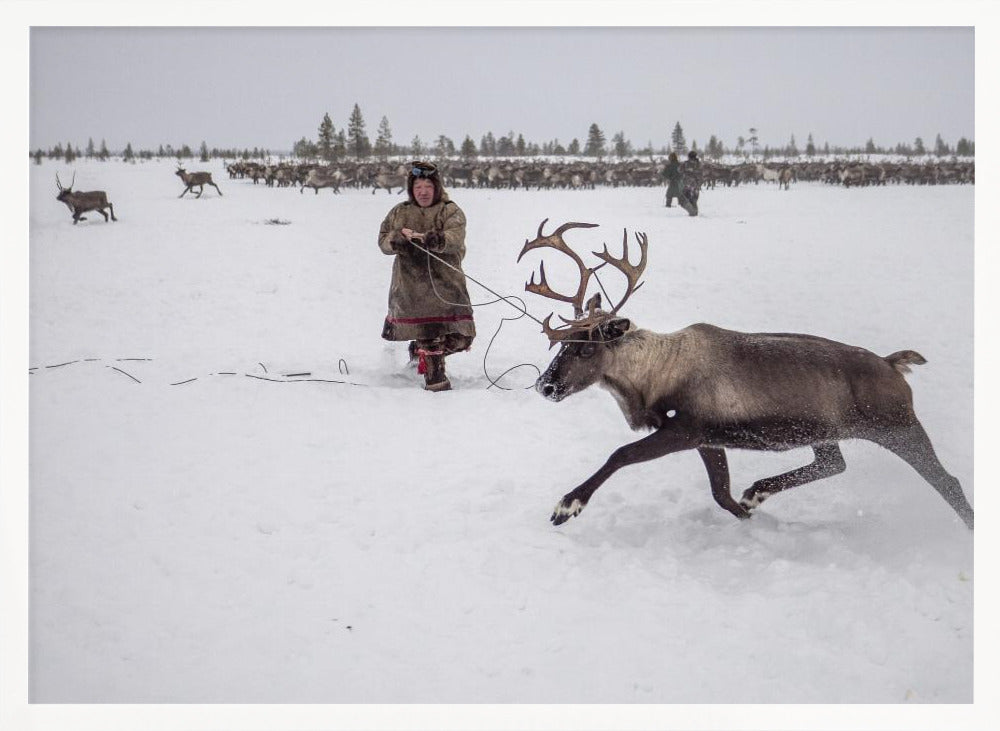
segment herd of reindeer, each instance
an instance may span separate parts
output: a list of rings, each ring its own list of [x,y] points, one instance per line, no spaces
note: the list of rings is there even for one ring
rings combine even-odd
[[[846,186],[975,184],[975,162],[956,159],[949,160],[886,162],[852,161],[848,160],[791,162],[771,165],[746,162],[731,164],[709,161],[702,162],[702,183],[707,188],[776,182],[778,190],[789,190],[792,182],[809,181]],[[518,189],[591,189],[601,186],[655,187],[665,184],[662,162],[652,161],[595,162],[483,161],[472,163],[445,160],[437,163],[447,187]],[[330,165],[285,161],[276,163],[240,160],[225,166],[230,179],[249,179],[269,187],[298,187],[300,193],[310,187],[317,195],[320,189],[328,188],[337,194],[344,188],[401,193],[406,187],[406,165],[375,162],[347,162]],[[72,213],[74,224],[87,218],[81,214],[91,211],[100,212],[105,220],[116,220],[113,207],[104,191],[72,191],[75,179],[65,188],[57,176],[58,200],[66,204]],[[196,197],[200,197],[206,184],[223,194],[209,172],[188,172],[179,165],[175,173],[185,186],[180,198],[197,187]]]
[[[882,163],[846,161],[808,161],[767,165],[758,163],[725,164],[713,161],[702,162],[703,184],[709,188],[775,181],[780,189],[787,189],[793,181],[815,181],[846,186],[860,186],[898,184],[925,185],[974,183],[974,163],[955,159],[929,162],[904,162]],[[662,162],[602,162],[482,161],[470,163],[446,160],[437,163],[447,187],[537,189],[591,189],[600,186],[654,187],[665,184]],[[310,188],[317,192],[322,188],[330,188],[336,193],[342,188],[400,191],[406,187],[406,165],[368,162],[317,165],[308,163],[239,161],[225,166],[231,178],[246,178],[268,186]]]

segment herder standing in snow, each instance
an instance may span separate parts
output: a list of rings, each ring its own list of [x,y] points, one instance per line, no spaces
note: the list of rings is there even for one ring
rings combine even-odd
[[[664,169],[663,174],[667,181],[666,201],[664,206],[672,208],[672,202],[674,198],[680,200],[681,192],[681,167],[676,152],[670,152],[668,159],[668,163]]]
[[[681,165],[682,183],[682,190],[678,200],[682,207],[692,216],[698,216],[698,201],[702,179],[701,163],[695,150],[691,150],[688,154],[688,159]]]
[[[407,180],[408,200],[393,207],[381,224],[378,244],[383,253],[395,256],[388,302],[388,311],[382,333],[384,339],[392,341],[410,341],[410,357],[419,359],[418,372],[424,374],[426,391],[447,391],[452,387],[445,373],[445,357],[469,349],[476,334],[470,300],[461,266],[465,253],[466,220],[463,211],[449,197],[442,185],[437,169],[433,164],[418,161],[411,164]]]

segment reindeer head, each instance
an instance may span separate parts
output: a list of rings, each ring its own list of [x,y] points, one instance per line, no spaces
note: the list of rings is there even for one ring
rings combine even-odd
[[[597,382],[604,372],[604,365],[610,349],[615,348],[632,326],[630,320],[616,316],[623,305],[641,285],[638,281],[646,266],[648,241],[645,234],[635,233],[642,254],[638,265],[631,265],[628,256],[628,234],[624,232],[622,258],[613,258],[605,245],[603,252],[593,252],[603,263],[591,268],[586,266],[580,256],[567,246],[561,235],[571,228],[592,228],[597,224],[565,223],[549,236],[542,235],[547,218],[539,225],[538,236],[532,241],[526,241],[518,260],[530,250],[545,247],[553,248],[567,254],[578,266],[581,280],[574,295],[561,294],[551,289],[546,279],[543,262],[540,266],[539,283],[534,282],[534,273],[524,289],[530,292],[572,304],[575,317],[571,320],[559,316],[564,325],[557,328],[550,327],[552,313],[543,321],[543,331],[552,345],[561,344],[560,351],[536,383],[536,389],[549,399],[558,401]],[[589,281],[596,271],[609,263],[627,277],[627,288],[621,299],[608,311],[603,310],[601,294],[597,293],[585,302]]]
[[[175,170],[175,174],[183,179],[186,173],[186,171],[178,162],[177,170]]]
[[[72,187],[75,182],[75,171],[74,171],[70,186],[64,187],[59,180],[58,173],[56,173],[56,179],[58,192],[57,197],[58,201],[66,203],[72,194]]]

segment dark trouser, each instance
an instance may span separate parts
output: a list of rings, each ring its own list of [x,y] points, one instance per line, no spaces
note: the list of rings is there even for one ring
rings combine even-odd
[[[680,186],[679,182],[669,182],[666,193],[666,201],[665,203],[666,207],[671,207],[673,198],[680,200],[681,194]]]

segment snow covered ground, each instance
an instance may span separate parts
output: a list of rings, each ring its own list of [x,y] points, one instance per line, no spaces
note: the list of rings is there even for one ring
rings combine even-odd
[[[448,359],[453,392],[427,394],[406,364],[405,346],[380,340],[391,261],[375,245],[376,230],[397,195],[267,188],[228,179],[219,161],[207,165],[224,193],[182,198],[173,163],[81,163],[76,165],[76,190],[106,189],[120,221],[106,224],[96,213],[75,227],[55,195],[55,171],[66,184],[73,169],[50,163],[30,168],[30,699],[37,703],[971,703],[973,688],[973,538],[942,499],[902,461],[868,443],[845,443],[847,473],[770,499],[750,521],[741,523],[715,505],[698,455],[684,453],[621,471],[600,490],[582,515],[555,529],[547,520],[556,501],[599,467],[614,448],[634,438],[610,395],[596,388],[554,405],[529,388],[552,355],[537,324],[503,303],[476,308],[478,335],[473,351]],[[670,332],[698,320],[749,331],[809,332],[888,354],[909,347],[928,359],[909,376],[917,410],[942,459],[973,503],[973,187],[847,189],[800,183],[787,192],[766,184],[703,192],[701,218],[663,207],[663,188],[549,192],[452,190],[469,219],[466,272],[502,294],[522,296],[530,313],[541,319],[559,304],[522,291],[541,258],[555,288],[567,271],[554,252],[516,257],[543,219],[600,223],[565,237],[582,251],[620,247],[623,229],[647,232],[650,242],[645,284],[624,309],[641,327]],[[804,464],[809,451],[729,454],[735,494],[759,478]],[[604,285],[616,293],[622,283],[602,271]],[[474,302],[494,297],[470,283]],[[491,378],[518,366],[491,389]]]

